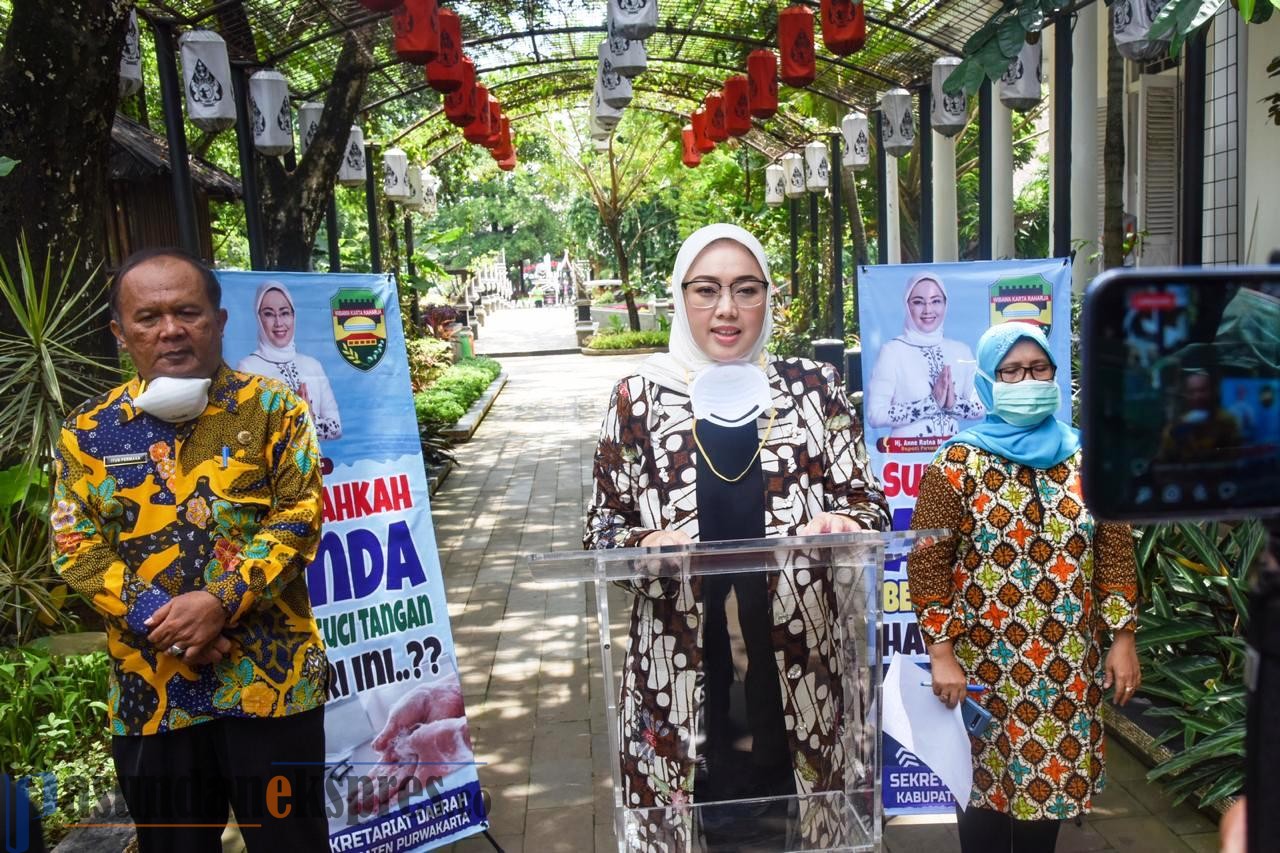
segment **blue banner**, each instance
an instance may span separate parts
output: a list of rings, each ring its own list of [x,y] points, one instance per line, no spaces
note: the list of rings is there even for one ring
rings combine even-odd
[[[908,529],[923,471],[946,438],[983,419],[986,413],[974,390],[976,343],[988,327],[1009,321],[1034,324],[1047,334],[1058,369],[1056,379],[1063,391],[1058,418],[1071,423],[1070,299],[1071,269],[1068,260],[1052,259],[901,265],[861,266],[858,279],[858,302],[863,358],[863,423],[870,462],[886,493],[895,530]],[[888,735],[883,738],[883,802],[887,814],[915,811],[950,811],[955,802],[939,778]],[[887,564],[882,594],[884,664],[895,651],[927,666],[928,657],[912,608],[904,561]]]
[[[405,343],[394,280],[384,275],[219,272],[228,319],[224,337],[224,357],[233,368],[282,380],[308,401],[320,440],[325,490],[322,538],[316,559],[307,569],[309,591],[326,644],[330,665],[326,726],[326,794],[332,851],[406,851],[432,849],[486,829],[430,511],[428,487],[411,393]]]

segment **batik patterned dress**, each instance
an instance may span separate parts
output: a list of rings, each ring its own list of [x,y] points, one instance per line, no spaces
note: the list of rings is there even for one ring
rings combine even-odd
[[[1103,694],[1103,634],[1136,627],[1136,567],[1130,526],[1096,522],[1084,505],[1080,483],[1080,452],[1049,469],[1034,469],[962,442],[941,449],[923,476],[912,522],[913,529],[952,528],[954,534],[919,550],[907,561],[911,596],[923,633],[931,643],[950,639],[969,681],[989,687],[982,699],[994,719],[985,736],[973,738],[974,781],[970,805],[1010,814],[1020,820],[1067,819],[1091,811],[1092,797],[1103,788],[1103,732],[1099,712]]]
[[[619,718],[624,805],[633,809],[692,802],[695,764],[690,755],[703,702],[702,643],[703,608],[697,576],[688,585],[666,578],[637,585],[622,676]],[[766,369],[777,417],[769,431],[767,415],[759,419],[759,434],[766,439],[760,457],[766,496],[766,537],[791,536],[821,511],[850,515],[865,529],[885,529],[888,509],[878,484],[868,475],[860,428],[833,368],[806,360],[772,361]],[[595,459],[593,499],[587,514],[584,543],[587,548],[632,547],[657,529],[681,530],[697,541],[696,454],[690,397],[632,375],[618,382],[606,413]],[[839,684],[840,670],[831,625],[835,593],[823,572],[797,568],[768,574],[771,628],[789,747],[793,755],[797,794],[843,789],[846,744],[841,724],[847,712],[861,717],[865,709],[844,709]],[[629,839],[633,849],[685,849],[689,827],[652,827],[645,837]],[[801,817],[812,838],[832,837],[836,831],[819,816]]]

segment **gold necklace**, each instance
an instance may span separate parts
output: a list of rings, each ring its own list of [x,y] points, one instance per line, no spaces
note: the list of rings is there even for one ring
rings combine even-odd
[[[776,417],[776,409],[771,409],[769,421],[764,435],[744,470],[737,477],[730,478],[721,473],[714,465],[709,455],[703,446],[698,436],[696,426],[697,418],[693,422],[692,432],[695,444],[712,473],[726,483],[735,483],[744,478],[751,469],[760,455],[771,433]]]

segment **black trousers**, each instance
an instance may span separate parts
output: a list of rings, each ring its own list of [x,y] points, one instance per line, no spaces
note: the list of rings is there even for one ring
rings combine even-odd
[[[971,806],[962,812],[957,808],[958,828],[962,853],[1053,853],[1061,824],[1060,820],[1045,820],[1027,821],[1014,819],[1008,814]]]
[[[328,829],[323,791],[324,767],[324,708],[280,718],[223,718],[158,735],[113,737],[112,749],[117,777],[137,830],[140,853],[219,853],[230,806],[234,812],[249,853],[328,851]]]

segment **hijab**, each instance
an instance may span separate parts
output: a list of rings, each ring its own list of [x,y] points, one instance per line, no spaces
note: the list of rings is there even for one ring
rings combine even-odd
[[[941,293],[945,302],[949,301],[948,294],[940,278],[932,273],[920,273],[910,280],[904,296],[905,317],[904,332],[898,337],[909,345],[920,347],[941,345],[943,338],[943,330],[944,322],[939,322],[938,326],[932,331],[925,331],[917,325],[911,313],[910,302],[913,293],[917,286],[926,281],[934,283]]]
[[[296,332],[297,312],[291,295],[284,285],[278,281],[266,280],[258,286],[255,297],[255,316],[258,320],[257,333],[258,345],[254,353],[266,361],[277,364],[293,361],[296,357],[296,349],[294,339]],[[264,327],[260,314],[263,300],[272,289],[283,294],[294,314],[294,334],[283,348],[276,346]]]
[[[1028,339],[1039,345],[1050,362],[1057,366],[1047,339],[1037,326],[1015,321],[990,327],[979,339],[977,346],[978,373],[975,378],[975,388],[988,413],[984,421],[944,441],[944,447],[961,442],[979,447],[1015,463],[1038,469],[1050,468],[1073,455],[1080,448],[1079,431],[1051,415],[1034,426],[1019,426],[1011,424],[994,414],[994,399],[993,380],[1000,363],[1019,340]]]
[[[674,316],[670,332],[669,352],[656,354],[643,361],[638,371],[642,377],[671,390],[687,394],[694,379],[719,364],[700,349],[692,336],[682,285],[689,270],[699,255],[713,242],[727,239],[742,245],[753,255],[772,291],[772,283],[763,247],[753,235],[736,225],[721,223],[703,227],[689,236],[678,251],[670,283]],[[759,364],[772,331],[772,313],[767,303],[760,335],[751,349],[738,364],[751,366],[757,376],[736,369],[733,384],[741,389],[733,394],[743,405],[737,410],[742,411],[750,407],[763,387],[767,395],[768,382]],[[748,383],[742,384],[743,377],[750,379]]]

